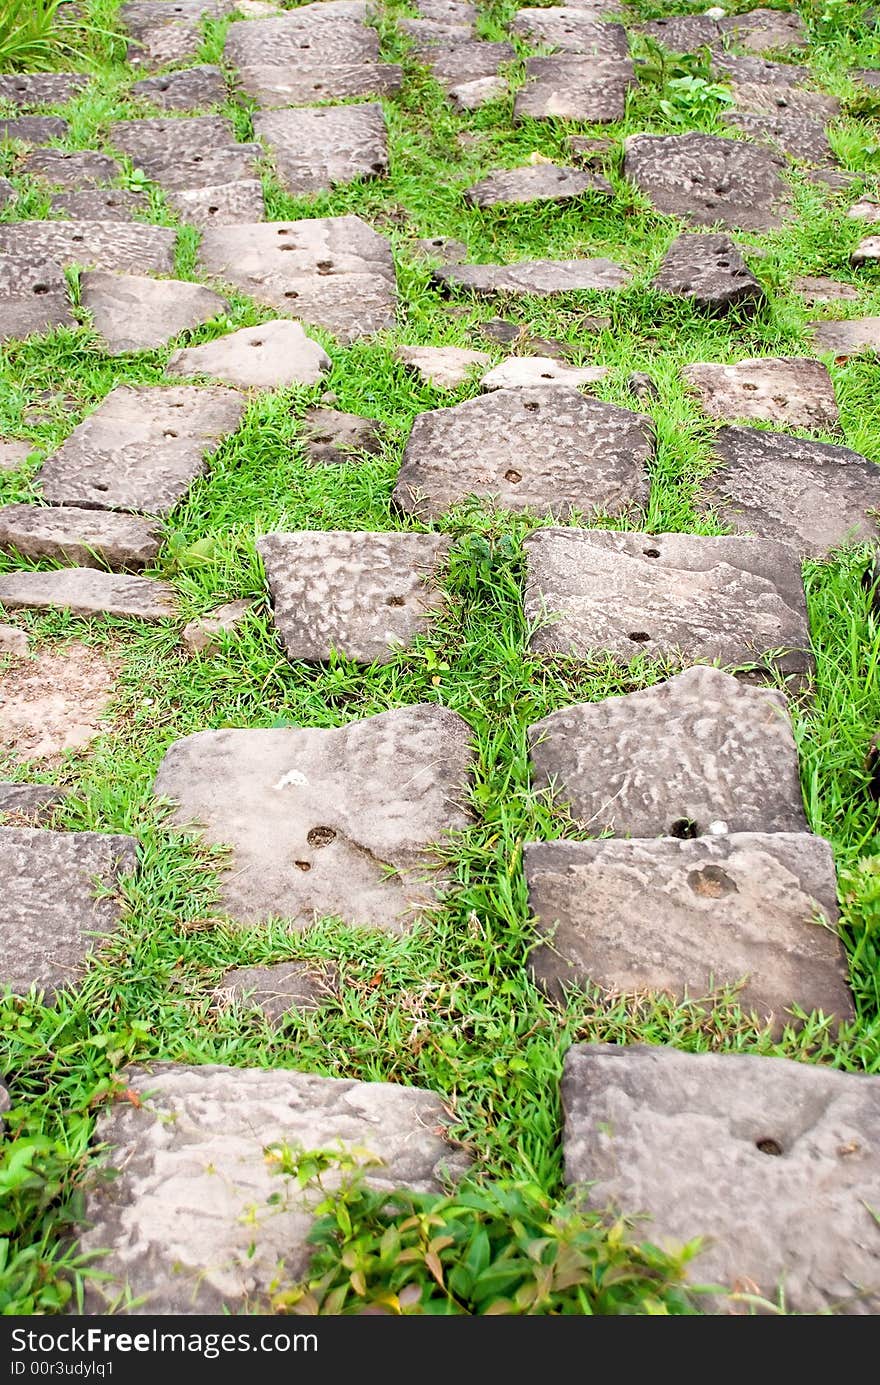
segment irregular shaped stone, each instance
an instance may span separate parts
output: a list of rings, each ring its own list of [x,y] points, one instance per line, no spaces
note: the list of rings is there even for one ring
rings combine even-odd
[[[33,261],[49,259],[65,267],[75,265],[122,272],[173,274],[177,232],[170,228],[152,225],[82,220],[71,224],[58,221],[28,221],[0,224],[0,255],[20,255]]]
[[[870,88],[876,87],[880,87],[880,69],[857,69],[850,71],[849,75],[852,80]]]
[[[621,24],[604,22],[596,19],[587,11],[565,5],[546,8],[528,8],[519,10],[511,22],[511,32],[527,38],[533,43],[551,46],[563,51],[606,57],[626,57],[629,53],[629,44],[626,31]]]
[[[181,500],[194,480],[208,471],[206,459],[238,425],[244,410],[244,401],[238,393],[219,387],[169,386],[116,387],[45,462],[38,474],[45,498],[52,504],[77,505],[93,509],[123,509],[155,514],[167,513]]]
[[[455,389],[472,377],[476,368],[487,365],[492,358],[486,352],[449,346],[443,347],[417,346],[397,346],[394,353],[396,358],[422,379],[423,383],[438,389]]]
[[[257,166],[262,150],[258,144],[236,143],[231,121],[215,114],[185,117],[162,117],[116,122],[110,126],[110,141],[129,157],[151,179],[167,189],[203,188],[257,177]]]
[[[614,139],[577,136],[568,136],[565,141],[566,150],[572,159],[581,166],[592,169],[603,169],[614,159],[618,146]]]
[[[774,88],[793,87],[809,81],[811,76],[810,69],[804,66],[789,63],[775,62],[759,56],[739,56],[721,50],[712,52],[712,65],[715,75],[727,76],[737,84],[766,85]]]
[[[363,5],[346,13],[337,1],[317,0],[319,2],[301,6],[277,18],[233,22],[226,31],[225,58],[232,66],[240,68],[270,64],[296,66],[303,61],[330,69],[340,63],[377,61],[379,57],[379,40],[375,30],[366,26]]]
[[[18,627],[6,624],[0,624],[0,655],[7,657],[19,658],[28,656],[28,641],[26,631]]]
[[[804,175],[812,184],[825,186],[833,193],[847,193],[854,182],[858,179],[859,175],[837,169],[825,168],[820,167],[803,170]]]
[[[557,294],[584,290],[607,291],[620,289],[630,282],[630,274],[616,262],[607,259],[597,259],[524,261],[511,264],[481,264],[445,265],[433,273],[434,280],[448,288],[463,288],[482,295],[508,294],[516,296],[550,297]]]
[[[863,221],[868,224],[875,224],[880,223],[880,203],[869,197],[865,196],[852,205],[846,213],[849,218]]]
[[[580,389],[606,377],[609,373],[608,367],[576,367],[567,365],[549,357],[512,356],[499,363],[484,375],[480,382],[484,390],[535,388],[541,389],[549,385],[559,385],[574,389]]]
[[[258,179],[239,179],[233,182],[192,189],[175,189],[166,191],[166,200],[181,219],[199,227],[215,225],[250,224],[266,215],[262,182]]]
[[[75,983],[95,945],[94,935],[107,935],[115,929],[121,917],[121,903],[115,891],[121,875],[136,869],[138,843],[128,836],[82,832],[57,832],[25,827],[1,827],[0,832],[0,874],[4,887],[4,945],[0,971],[0,984],[22,995],[33,986],[49,994]]]
[[[73,640],[57,653],[54,644],[15,662],[0,673],[0,733],[5,755],[15,763],[40,762],[44,764],[61,764],[71,750],[81,750],[109,726],[104,717],[115,691],[118,670],[116,663],[94,647]]]
[[[858,542],[876,542],[880,531],[875,517],[880,511],[880,467],[850,449],[762,430],[735,427],[719,429],[713,448],[722,465],[705,484],[705,498],[725,524],[740,532],[752,533],[785,542],[806,558],[824,558],[841,545]]]
[[[62,268],[55,261],[41,257],[36,259],[21,255],[0,255],[0,340],[22,340],[30,336],[48,331],[60,325],[75,327],[76,323],[69,304],[67,282]]]
[[[757,419],[793,428],[834,430],[839,424],[839,413],[833,383],[825,366],[809,358],[787,357],[764,357],[744,360],[732,365],[707,362],[697,363],[683,368],[682,375],[690,390],[696,395],[702,409],[711,417],[724,420]]]
[[[5,819],[12,818],[23,825],[43,826],[52,821],[56,810],[64,801],[67,793],[50,785],[3,782],[0,786],[0,814]]]
[[[250,225],[206,228],[202,238],[201,262],[206,271],[235,285],[263,305],[286,313],[293,312],[306,323],[326,328],[341,340],[347,342],[394,326],[396,287],[394,264],[388,240],[356,216],[347,216]]]
[[[358,453],[375,454],[380,450],[382,439],[382,425],[376,420],[338,411],[328,408],[314,408],[306,410],[302,420],[302,430],[305,448],[309,459],[312,463],[329,464],[350,462]]]
[[[229,333],[208,343],[179,350],[169,359],[167,373],[191,377],[205,375],[242,388],[268,389],[298,384],[307,385],[316,383],[333,366],[330,358],[320,345],[306,335],[300,323],[279,319]]]
[[[152,564],[158,553],[161,541],[161,531],[157,525],[135,516],[69,507],[47,507],[25,504],[12,504],[0,508],[0,551],[17,553],[29,558],[47,558],[81,567],[106,567],[123,571],[136,571]]]
[[[838,99],[826,94],[800,88],[792,84],[775,85],[765,81],[733,81],[732,90],[736,109],[740,112],[752,115],[812,116],[831,119],[840,113],[840,103]]]
[[[832,152],[823,123],[806,115],[781,110],[774,114],[755,114],[736,111],[725,112],[722,117],[723,121],[759,141],[770,143],[792,158],[815,164],[831,161]]]
[[[154,622],[177,615],[176,593],[169,583],[138,576],[123,576],[85,567],[72,567],[48,571],[18,571],[0,575],[0,603],[8,609],[62,610],[80,616],[107,615],[139,619]]]
[[[467,247],[464,242],[448,237],[438,236],[417,240],[412,247],[412,252],[421,255],[441,259],[448,263],[460,263],[466,260],[468,252]]]
[[[756,1292],[794,1314],[872,1314],[880,1309],[875,1224],[872,1212],[880,1197],[880,1171],[876,1154],[880,1119],[880,1078],[836,1071],[827,1066],[747,1054],[692,1054],[657,1046],[582,1045],[568,1051],[562,1088],[565,1123],[565,1175],[568,1183],[587,1183],[593,1207],[649,1215],[652,1242],[672,1249],[699,1235],[704,1245],[692,1268],[693,1281]],[[726,1297],[717,1305],[722,1313],[749,1311]]]
[[[747,305],[752,312],[766,299],[759,280],[752,274],[734,241],[726,235],[681,234],[672,243],[665,256],[659,272],[652,282],[652,287],[658,291],[692,299],[699,307],[720,312]]]
[[[813,666],[800,563],[793,549],[775,541],[737,536],[709,537],[670,533],[654,534],[547,528],[536,530],[523,541],[527,553],[526,618],[535,631],[530,644],[536,652],[590,659],[602,652],[628,662],[638,654],[681,662],[716,661],[725,665],[766,664],[768,651],[782,651],[771,662],[785,673],[804,673]]]
[[[69,126],[67,121],[56,116],[32,116],[0,117],[0,142],[14,141],[31,146],[43,144],[51,140],[66,138],[69,132]]]
[[[850,263],[855,267],[868,263],[873,263],[880,260],[880,236],[871,236],[862,240],[851,254]]]
[[[223,104],[227,98],[226,85],[222,71],[219,67],[203,64],[193,68],[146,78],[134,83],[131,90],[133,96],[142,98],[154,106],[164,110],[193,111]]]
[[[530,334],[527,325],[501,318],[493,318],[479,324],[477,329],[480,335],[503,346],[509,346],[554,360],[565,360],[576,348],[554,338],[535,337]],[[610,318],[591,317],[579,314],[577,325],[580,332],[586,333],[603,329],[610,324]]]
[[[242,90],[256,101],[262,110],[307,105],[319,101],[337,100],[396,93],[402,85],[402,69],[399,65],[377,62],[360,62],[335,64],[328,68],[320,63],[298,63],[294,66],[260,65],[244,67],[237,74],[237,81]]]
[[[701,48],[711,46],[719,41],[720,35],[717,20],[705,15],[673,15],[667,18],[657,19],[639,26],[639,30],[671,52],[681,53],[694,52]]]
[[[117,275],[96,271],[83,274],[80,281],[82,306],[91,313],[95,328],[101,337],[108,354],[115,355],[154,349],[164,345],[185,330],[193,328],[229,310],[229,303],[219,295],[201,285],[179,280],[157,280],[143,276]]]
[[[106,189],[64,193],[54,195],[49,202],[52,210],[70,219],[104,223],[133,221],[137,212],[144,213],[148,212],[148,201],[142,194],[120,189]]]
[[[570,55],[561,57],[535,57],[526,61],[526,82],[517,94],[514,105],[514,116],[519,120],[525,117],[540,119],[555,118],[597,123],[609,123],[622,119],[625,112],[626,96],[635,79],[633,64],[629,59],[597,58]]]
[[[356,1163],[368,1162],[363,1175],[372,1188],[437,1193],[466,1170],[468,1159],[443,1138],[448,1119],[440,1097],[419,1088],[321,1077],[293,1071],[206,1066],[189,1067],[167,1063],[123,1072],[126,1088],[139,1094],[137,1105],[120,1101],[99,1119],[94,1139],[109,1148],[104,1162],[121,1170],[118,1178],[96,1177],[87,1191],[81,1252],[110,1251],[100,1259],[106,1280],[93,1279],[86,1294],[86,1313],[106,1313],[126,1286],[139,1305],[133,1312],[178,1315],[253,1311],[254,1305],[269,1304],[280,1274],[292,1284],[307,1274],[314,1248],[308,1241],[318,1200],[314,1190],[289,1196],[278,1174],[277,1148],[326,1149],[352,1154]],[[253,1209],[270,1210],[254,1237]],[[328,1188],[339,1180],[333,1169],[321,1179]],[[279,1207],[269,1203],[279,1189],[284,1195]]]
[[[753,687],[716,668],[698,665],[644,691],[560,709],[528,727],[533,785],[551,791],[555,800],[566,807],[579,828],[595,836],[613,832],[619,836],[692,838],[716,832],[804,832],[808,830],[799,778],[798,757],[784,694],[774,690]]]
[[[245,599],[226,603],[206,615],[190,621],[184,628],[182,634],[182,642],[190,653],[201,653],[212,655],[218,652],[220,646],[218,636],[235,632],[254,608],[253,601]]]
[[[64,105],[88,85],[89,77],[83,74],[49,72],[17,73],[0,75],[0,99],[25,111],[42,105]]]
[[[696,225],[710,226],[716,223],[753,230],[769,230],[780,225],[788,190],[781,175],[783,164],[779,155],[750,143],[693,132],[683,135],[632,135],[625,140],[624,174],[661,212],[673,214]]]
[[[807,33],[802,19],[795,13],[767,8],[758,8],[744,13],[725,17],[719,20],[719,27],[722,33],[730,36],[734,42],[753,52],[759,53],[775,49],[803,48],[807,46]]]
[[[837,358],[846,359],[868,351],[880,352],[880,316],[850,319],[843,321],[821,321],[808,324],[814,343],[819,350],[833,352]]]
[[[792,289],[805,299],[807,306],[814,306],[829,302],[858,300],[860,291],[852,285],[824,276],[798,276],[792,282]]]
[[[268,147],[273,156],[281,185],[292,195],[314,193],[362,177],[382,175],[388,171],[388,145],[385,118],[380,103],[277,110],[257,113],[254,118],[255,133]]]
[[[464,111],[471,111],[479,109],[493,101],[498,100],[506,96],[508,88],[507,80],[499,76],[486,76],[448,87],[447,94],[455,110]]]
[[[334,651],[363,664],[391,662],[398,648],[410,646],[416,636],[428,630],[430,616],[444,604],[434,578],[449,550],[450,540],[440,535],[405,533],[356,533],[345,531],[307,531],[270,534],[256,543],[263,560],[273,604],[273,617],[288,658],[313,662],[328,660]]]
[[[21,168],[24,173],[38,177],[55,187],[73,190],[95,188],[111,182],[121,174],[121,167],[115,159],[96,151],[72,151],[51,148],[34,150],[22,160]]]
[[[503,390],[447,408],[416,416],[392,497],[399,508],[422,519],[434,519],[473,496],[508,509],[560,516],[575,513],[627,514],[648,501],[646,467],[654,451],[650,422],[645,417],[558,386]]]
[[[436,846],[448,832],[467,828],[466,791],[472,760],[470,727],[454,713],[431,703],[392,711],[333,729],[227,730],[200,732],[172,745],[159,768],[153,791],[176,801],[175,820],[182,825],[198,822],[207,841],[231,847],[230,867],[220,877],[222,907],[239,922],[253,924],[279,916],[300,929],[325,916],[338,916],[350,924],[400,932],[435,896],[446,875],[437,867]]]
[[[549,201],[564,202],[583,196],[586,192],[597,192],[613,197],[613,190],[607,180],[596,175],[550,164],[539,164],[506,170],[495,171],[465,191],[464,197],[467,202],[482,208],[497,206]]]
[[[540,945],[529,954],[534,977],[557,998],[570,986],[594,985],[610,993],[669,994],[677,1001],[702,997],[713,989],[744,983],[737,999],[746,1011],[756,1013],[778,1037],[787,1023],[799,1024],[788,1013],[794,1005],[845,1022],[855,1017],[843,947],[835,929],[838,916],[834,862],[829,843],[810,834],[745,832],[688,839],[667,838],[526,844],[523,855],[531,911],[537,916]]]
[[[260,1011],[269,1023],[276,1026],[283,1022],[290,1014],[318,1008],[331,990],[327,975],[316,971],[304,963],[281,963],[273,965],[237,968],[227,972],[214,996],[222,1004],[248,1011]]]

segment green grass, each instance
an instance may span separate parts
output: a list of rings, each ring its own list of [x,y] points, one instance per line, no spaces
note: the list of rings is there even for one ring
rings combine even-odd
[[[721,99],[680,80],[706,71],[633,41],[645,77],[619,127],[512,122],[512,99],[458,117],[393,28],[394,4],[381,28],[385,56],[406,62],[404,93],[384,101],[391,139],[391,176],[308,199],[290,199],[265,170],[270,218],[357,213],[390,235],[397,263],[401,306],[397,331],[344,348],[316,330],[334,363],[327,385],[260,396],[175,515],[156,572],[176,582],[184,620],[235,597],[255,596],[256,612],[214,659],[185,657],[176,627],[19,614],[37,649],[77,639],[120,658],[120,686],[101,737],[52,772],[7,765],[6,777],[51,780],[74,791],[56,817],[59,827],[132,832],[142,841],[142,869],[125,887],[125,922],[79,989],[47,1008],[35,997],[2,1001],[0,1052],[13,1101],[0,1176],[7,1260],[0,1259],[0,1312],[55,1312],[80,1282],[64,1233],[76,1213],[94,1115],[133,1058],[295,1067],[332,1076],[413,1083],[437,1089],[454,1112],[454,1134],[473,1152],[479,1173],[562,1208],[558,1092],[563,1053],[573,1040],[668,1043],[684,1048],[777,1054],[855,1071],[880,1071],[878,806],[868,797],[864,755],[880,720],[880,624],[861,585],[865,551],[805,568],[818,668],[814,699],[794,709],[810,825],[834,845],[858,1018],[839,1033],[815,1015],[774,1041],[729,993],[672,1002],[573,996],[561,1011],[532,986],[525,966],[533,938],[520,862],[521,842],[571,834],[570,822],[529,785],[525,727],[556,708],[648,686],[665,675],[658,665],[544,661],[529,654],[522,612],[521,538],[536,521],[466,509],[437,526],[456,534],[445,615],[417,645],[386,666],[362,670],[342,658],[321,669],[287,662],[273,635],[254,539],[270,528],[418,529],[391,509],[390,494],[414,415],[476,394],[476,384],[445,395],[419,384],[393,360],[397,342],[474,345],[505,355],[481,336],[480,324],[500,314],[570,344],[573,361],[610,367],[596,394],[634,409],[628,375],[647,370],[655,380],[658,447],[645,526],[660,531],[723,532],[699,507],[700,482],[709,473],[712,430],[680,384],[680,367],[692,361],[807,352],[810,316],[880,314],[878,271],[851,271],[847,257],[863,232],[844,212],[860,191],[875,189],[880,157],[870,111],[836,121],[832,139],[844,165],[858,175],[852,197],[830,195],[792,167],[794,213],[778,232],[742,236],[769,297],[756,317],[712,319],[659,297],[647,286],[679,224],[652,211],[612,164],[613,201],[488,214],[466,207],[461,191],[483,174],[536,154],[565,159],[565,134],[720,128]],[[449,705],[473,726],[478,753],[473,826],[447,847],[455,884],[431,918],[402,940],[326,924],[293,938],[279,925],[235,931],[216,914],[217,856],[171,828],[149,789],[166,747],[189,732],[217,726],[336,725],[422,700]],[[158,351],[109,360],[87,325],[1,348],[0,435],[32,439],[36,453],[17,473],[0,473],[0,502],[31,499],[39,463],[117,383],[160,383],[171,350],[272,316],[233,292],[228,317]],[[630,267],[634,282],[626,292],[501,303],[438,295],[414,239],[439,233],[466,241],[472,261],[607,254]],[[116,0],[89,0],[71,46],[94,81],[61,112],[72,122],[66,148],[107,148],[110,122],[148,113],[126,94],[133,79],[115,23]],[[273,1031],[258,1017],[216,1008],[211,994],[227,968],[294,957],[333,962],[342,980],[338,997]],[[846,70],[873,60],[864,4],[801,4],[814,44],[809,58],[818,84],[860,109]],[[343,409],[380,418],[388,429],[382,452],[349,466],[309,467],[297,421],[328,387]],[[880,460],[880,417],[874,357],[830,366],[847,444]],[[832,274],[857,286],[859,300],[811,313],[789,287],[796,274]],[[48,213],[48,193],[23,175],[14,145],[1,158],[21,197],[0,212],[3,221]],[[484,37],[499,38],[516,6],[491,3],[480,20]],[[182,233],[177,273],[196,279],[197,235]],[[226,22],[207,24],[202,60],[219,60]],[[175,224],[158,189],[150,190],[150,219]],[[247,110],[229,106],[239,139],[251,135]],[[44,419],[30,424],[24,416],[39,400]],[[634,7],[645,16],[669,11],[660,4]],[[599,314],[611,322],[596,332],[585,321]],[[3,570],[30,564],[4,556]]]

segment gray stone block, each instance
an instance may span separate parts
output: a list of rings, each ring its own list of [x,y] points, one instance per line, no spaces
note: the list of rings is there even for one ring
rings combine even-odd
[[[29,558],[49,558],[60,562],[83,567],[99,567],[104,565],[115,570],[136,571],[152,564],[158,554],[162,532],[156,524],[132,515],[71,507],[50,507],[26,504],[12,504],[0,508],[0,551],[18,553]]]
[[[32,260],[49,259],[65,267],[76,265],[112,271],[142,273],[173,274],[177,232],[172,228],[141,224],[124,224],[113,221],[83,221],[70,224],[58,221],[28,221],[0,224],[0,255],[19,255]]]
[[[551,164],[540,164],[513,169],[494,171],[466,190],[464,196],[466,201],[480,208],[541,202],[566,202],[592,192],[613,197],[613,189],[605,179],[597,175]]]
[[[820,164],[832,161],[832,151],[822,121],[798,112],[780,110],[772,114],[747,113],[740,111],[725,112],[722,117],[724,123],[733,127],[760,142],[770,144],[791,158],[813,164]]]
[[[135,70],[155,71],[173,64],[196,62],[203,44],[203,33],[196,24],[184,23],[168,23],[144,32],[138,40],[128,45],[126,59]]]
[[[16,117],[0,117],[0,142],[13,141],[32,146],[44,144],[53,139],[65,139],[69,132],[68,121],[56,116],[27,115]]]
[[[6,820],[11,817],[17,822],[26,823],[31,826],[43,826],[52,820],[56,809],[63,803],[67,795],[65,791],[58,789],[51,785],[4,782],[0,784],[0,812]]]
[[[721,50],[712,52],[712,64],[715,75],[732,79],[735,83],[756,85],[761,84],[777,89],[797,86],[809,81],[811,77],[810,69],[796,64],[776,62],[759,56],[742,56]]]
[[[610,370],[605,366],[587,367],[574,367],[552,357],[511,356],[494,367],[481,377],[481,386],[485,390],[520,388],[544,388],[549,385],[558,385],[569,388],[582,389],[608,376]]]
[[[830,120],[840,113],[840,103],[837,98],[821,93],[801,88],[788,81],[780,85],[772,84],[766,80],[733,80],[732,89],[736,110],[747,115],[768,116],[798,116],[813,117],[819,120]]]
[[[220,646],[219,635],[234,633],[254,608],[254,602],[248,599],[241,599],[224,604],[203,616],[195,618],[184,627],[182,634],[182,642],[190,653],[202,653],[209,656],[217,653]]]
[[[395,357],[426,384],[437,389],[456,389],[474,376],[476,368],[483,367],[489,364],[491,357],[485,352],[458,347],[398,346],[395,350]]]
[[[331,368],[332,362],[321,346],[306,335],[300,323],[279,319],[229,333],[210,342],[176,351],[167,365],[167,373],[190,377],[205,375],[242,388],[267,389],[298,384],[305,385],[316,384]]]
[[[880,234],[864,238],[853,251],[850,257],[850,262],[853,267],[857,267],[867,264],[873,264],[880,261]]]
[[[43,105],[59,105],[67,102],[88,85],[89,77],[83,74],[52,72],[17,72],[0,76],[0,99],[24,110]]]
[[[422,59],[430,69],[435,79],[447,91],[469,82],[497,76],[500,66],[515,59],[516,54],[512,44],[505,42],[490,42],[479,40],[469,40],[427,49],[422,55]]]
[[[226,973],[214,995],[219,1003],[245,1011],[260,1011],[271,1024],[278,1025],[292,1013],[316,1009],[331,991],[331,981],[327,973],[321,973],[304,963],[281,963],[272,965],[237,968]]]
[[[628,90],[635,84],[634,66],[629,59],[613,58],[596,58],[572,55],[558,57],[535,57],[526,61],[526,82],[515,97],[514,118],[564,119],[595,123],[608,123],[621,120],[624,115]]]
[[[49,202],[53,212],[72,220],[108,222],[132,222],[136,212],[145,213],[148,209],[147,199],[141,194],[126,190],[112,188],[55,194]]]
[[[626,57],[629,53],[629,43],[624,25],[599,21],[588,11],[566,5],[547,8],[525,8],[518,11],[510,25],[511,32],[527,39],[534,43],[553,47],[562,51],[605,57]]]
[[[445,288],[463,289],[485,296],[504,294],[515,296],[547,297],[575,291],[613,291],[625,287],[630,281],[629,272],[613,261],[602,258],[591,259],[524,261],[511,264],[460,264],[446,265],[435,271],[433,278]]]
[[[257,178],[257,163],[263,151],[258,144],[236,143],[232,124],[227,118],[214,115],[184,117],[162,117],[116,122],[110,128],[109,138],[112,144],[126,154],[151,179],[167,189],[186,189],[202,188]]]
[[[694,52],[701,48],[710,46],[720,41],[720,31],[716,20],[707,15],[673,15],[667,18],[657,19],[639,26],[640,31],[670,51],[680,53]]]
[[[71,567],[48,571],[25,571],[9,572],[0,576],[0,602],[7,610],[24,609],[66,611],[79,616],[107,615],[145,620],[151,622],[172,618],[177,614],[176,593],[169,583],[138,576],[124,576],[84,567]]]
[[[304,60],[329,69],[341,63],[378,61],[379,55],[379,39],[375,30],[366,26],[364,5],[352,6],[346,13],[338,2],[320,0],[274,18],[233,22],[227,30],[224,51],[227,62],[238,68],[268,64],[296,66]]]
[[[860,295],[859,290],[854,286],[826,276],[797,276],[792,281],[792,289],[801,296],[810,307],[830,302],[843,301],[857,301]]]
[[[310,194],[361,178],[383,175],[388,171],[388,148],[387,131],[383,109],[378,102],[334,107],[323,106],[261,112],[254,116],[254,132],[267,146],[274,159],[280,183],[292,195]]]
[[[140,80],[132,85],[132,95],[141,98],[150,104],[163,110],[194,111],[223,104],[228,97],[223,71],[218,67],[210,65],[200,65],[183,71],[166,73]]]
[[[499,76],[486,76],[448,87],[447,94],[453,107],[459,111],[471,111],[480,109],[485,105],[506,96],[508,88],[507,80]]]
[[[696,225],[721,225],[761,231],[780,226],[788,190],[782,176],[783,161],[779,155],[751,143],[693,132],[683,135],[632,135],[625,140],[624,174],[662,212],[675,215]]]
[[[108,353],[113,355],[152,350],[168,343],[182,331],[196,327],[229,310],[229,304],[221,296],[201,285],[179,280],[160,280],[138,275],[116,275],[100,271],[83,273],[80,280],[82,306],[91,313],[95,328],[101,337]]]
[[[349,463],[358,454],[375,454],[381,449],[383,426],[376,420],[326,408],[311,408],[304,413],[301,426],[305,448],[310,461],[319,464]]]
[[[239,69],[236,80],[242,90],[256,101],[262,110],[308,105],[314,102],[393,94],[399,90],[402,83],[402,68],[395,64],[365,61],[336,64],[327,67],[320,63],[297,63],[293,65],[262,64]]]
[[[233,12],[235,8],[234,0],[173,0],[173,4],[167,0],[126,0],[119,11],[119,20],[124,30],[137,39],[162,26],[186,23],[198,26],[203,18],[219,19]]]
[[[166,200],[181,219],[198,227],[251,224],[265,217],[265,204],[262,182],[257,178],[247,179],[243,178],[229,183],[213,184],[204,187],[188,189],[170,189],[166,191]]]
[[[839,425],[839,414],[833,382],[825,366],[813,359],[796,357],[760,357],[727,365],[711,362],[698,362],[684,368],[682,376],[704,411],[712,418],[724,420],[753,419],[793,428],[834,431]]]
[[[741,14],[726,16],[719,20],[719,29],[733,42],[752,52],[760,53],[775,49],[805,48],[808,42],[806,28],[800,16],[796,13],[761,7]]]
[[[60,265],[50,259],[29,257],[22,255],[2,255],[0,259],[0,340],[22,340],[32,335],[49,331],[58,326],[76,326],[69,302],[66,278]]]
[[[880,316],[870,316],[846,320],[811,322],[808,326],[817,349],[834,353],[839,358],[846,359],[867,352],[880,352]]]
[[[691,299],[701,308],[722,312],[734,307],[754,310],[765,301],[764,289],[747,265],[734,241],[727,235],[701,234],[682,234],[673,241],[652,284],[657,291]]]
[[[97,151],[70,151],[52,148],[34,150],[23,159],[21,168],[24,173],[41,179],[54,187],[69,190],[93,189],[113,182],[121,173],[121,168],[116,160]]]

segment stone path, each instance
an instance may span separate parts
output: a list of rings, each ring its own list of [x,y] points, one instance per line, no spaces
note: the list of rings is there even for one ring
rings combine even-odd
[[[725,986],[776,1035],[818,1010],[834,1029],[856,1015],[842,940],[832,846],[808,827],[788,697],[807,690],[815,663],[800,564],[879,537],[880,471],[844,435],[854,407],[837,368],[880,345],[880,320],[858,306],[880,254],[880,200],[835,161],[841,100],[814,87],[807,26],[795,11],[691,12],[640,22],[626,6],[596,1],[519,9],[503,38],[485,38],[487,12],[464,0],[421,0],[396,26],[411,46],[403,63],[386,62],[374,9],[358,0],[320,0],[283,10],[222,0],[129,0],[116,17],[129,41],[129,106],[109,111],[96,148],[74,148],[78,103],[100,79],[79,72],[0,75],[0,132],[15,154],[0,188],[0,340],[35,356],[62,340],[102,364],[100,396],[67,399],[63,441],[42,457],[22,498],[0,507],[0,609],[165,625],[198,675],[262,613],[248,590],[187,621],[169,539],[187,502],[216,528],[196,485],[243,424],[260,455],[262,393],[298,386],[296,443],[312,466],[354,478],[359,461],[397,445],[381,392],[346,413],[319,390],[380,352],[417,402],[383,501],[386,528],[258,523],[254,539],[279,665],[388,669],[416,660],[454,607],[446,586],[478,510],[522,521],[523,607],[537,679],[615,666],[626,694],[566,703],[527,726],[530,788],[560,820],[563,837],[522,845],[534,945],[524,966],[555,1001],[571,990],[698,1000]],[[772,1298],[781,1279],[795,1311],[877,1311],[880,1255],[868,1208],[880,1205],[880,1080],[770,1058],[585,1044],[569,1048],[563,1083],[565,1176],[598,1206],[654,1216],[653,1239],[711,1238],[695,1274],[728,1290],[753,1283]],[[126,1096],[99,1115],[94,1140],[119,1178],[89,1182],[81,1250],[109,1250],[87,1292],[89,1314],[128,1294],[142,1313],[259,1312],[277,1275],[305,1273],[313,1204],[293,1201],[249,1224],[279,1185],[266,1152],[275,1142],[370,1151],[373,1186],[438,1191],[467,1172],[472,1159],[448,1139],[449,1110],[440,1092],[296,1071],[277,1069],[163,1063],[125,1071]],[[474,825],[475,724],[436,677],[437,700],[356,717],[328,701],[334,725],[215,726],[206,710],[193,733],[167,741],[150,800],[200,841],[219,848],[219,911],[255,938],[273,921],[295,939],[326,918],[396,936],[420,928],[449,888],[460,837]],[[125,919],[124,879],[138,868],[139,843],[129,836],[64,828],[65,791],[25,780],[0,783],[0,876],[7,900],[2,985],[48,999],[80,983],[92,956]],[[524,136],[518,164],[500,167],[496,150],[456,192],[468,215],[501,229],[517,217],[577,216],[582,229],[570,259],[510,254],[502,233],[479,262],[462,241],[406,224],[406,209],[325,214],[328,207],[376,207],[402,159],[396,95],[427,74],[459,114],[497,103]],[[23,772],[99,736],[119,669],[83,644],[34,650],[24,623],[0,629],[0,734]],[[623,379],[584,342],[622,328],[635,295],[647,300],[658,355],[674,340],[676,314],[699,313],[707,358],[680,363],[712,468],[697,480],[693,508],[727,534],[665,532],[655,502],[672,424],[652,368]],[[795,217],[795,184],[846,197],[855,235],[836,276],[784,273],[817,318],[796,354],[754,357],[752,327],[778,311],[774,274],[741,233],[776,233]],[[644,97],[643,36],[672,53],[703,53],[731,101],[711,129],[610,130]],[[228,970],[209,1003],[275,1026],[340,990],[332,959],[290,959]],[[472,345],[410,339],[397,291],[418,261],[433,305],[493,304]],[[541,302],[573,321],[569,341],[537,337],[518,311]],[[606,225],[625,208],[634,232],[620,263],[602,252]],[[0,468],[21,480],[34,450],[29,439],[0,439]],[[559,136],[554,157],[526,154],[534,128]],[[659,221],[670,234],[648,265],[641,232]],[[212,61],[203,61],[204,24],[229,21]],[[646,414],[604,399],[624,385]],[[461,133],[478,142],[485,112]],[[850,74],[870,90],[880,75]]]

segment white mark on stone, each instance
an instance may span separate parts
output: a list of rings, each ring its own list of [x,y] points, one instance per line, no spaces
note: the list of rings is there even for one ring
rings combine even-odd
[[[708,825],[708,834],[715,835],[720,835],[727,834],[729,830],[728,825],[724,820],[715,820]]]
[[[284,775],[273,787],[277,790],[281,790],[293,786],[305,786],[308,781],[305,775],[296,770],[291,770]]]

